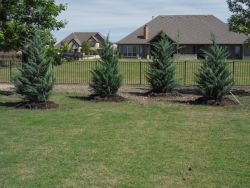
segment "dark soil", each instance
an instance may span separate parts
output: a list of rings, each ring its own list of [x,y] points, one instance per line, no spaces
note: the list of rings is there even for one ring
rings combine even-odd
[[[219,106],[225,106],[238,105],[238,103],[233,100],[232,100],[228,98],[226,98],[221,101],[214,100],[208,99],[204,97],[201,97],[193,101],[190,101],[190,104],[199,105],[204,105]]]
[[[34,109],[49,109],[58,108],[59,105],[51,101],[46,101],[48,102],[31,103],[25,102],[21,102],[16,105],[16,108]]]
[[[238,88],[234,88],[232,91],[232,92],[234,95],[243,96],[250,96],[250,88],[249,90],[245,89]]]

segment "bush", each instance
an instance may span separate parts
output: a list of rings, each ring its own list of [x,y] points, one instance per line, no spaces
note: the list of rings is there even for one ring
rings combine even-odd
[[[23,100],[34,103],[45,102],[47,101],[52,91],[54,84],[54,80],[53,73],[51,69],[52,61],[51,63],[51,58],[47,57],[47,52],[45,46],[41,37],[37,33],[33,38],[29,40],[23,52],[23,59],[22,66],[19,70],[19,73],[14,77],[12,81],[16,89],[16,93],[22,96]]]
[[[205,99],[210,100],[222,101],[227,94],[229,93],[233,86],[233,79],[227,65],[226,60],[228,56],[228,51],[224,48],[217,45],[214,35],[213,34],[211,38],[212,44],[208,51],[204,51],[205,56],[205,60],[203,62],[202,66],[199,71],[197,75],[197,79],[198,89]]]
[[[152,90],[150,91],[157,93],[164,93],[173,91],[173,90],[177,85],[177,83],[174,77],[175,77],[175,67],[173,63],[174,48],[170,41],[168,39],[166,35],[162,33],[160,36],[160,40],[153,46],[154,50],[153,51],[153,61],[150,65],[149,71],[147,73],[147,79],[150,84]]]
[[[95,68],[91,73],[92,73],[92,80],[90,84],[90,87],[94,95],[102,97],[114,97],[117,93],[118,89],[121,87],[122,81],[122,77],[118,69],[118,54],[117,50],[113,48],[112,44],[109,40],[109,38],[107,38],[104,43],[102,47],[98,52],[102,60],[101,61],[100,65]]]

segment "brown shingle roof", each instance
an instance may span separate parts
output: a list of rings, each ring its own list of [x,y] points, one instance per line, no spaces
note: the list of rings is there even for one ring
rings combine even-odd
[[[69,43],[73,38],[79,45],[84,41],[86,41],[90,39],[91,37],[98,41],[98,39],[94,36],[99,35],[103,38],[103,37],[100,33],[96,32],[75,32],[73,33],[72,33],[56,45],[56,47],[60,47],[60,46],[62,42],[66,42]]]
[[[212,15],[182,15],[178,16],[159,16],[145,24],[149,27],[149,37],[147,41],[143,37],[143,33],[144,25],[124,38],[117,43],[120,44],[144,44],[148,43],[162,31],[166,33],[169,38],[176,42],[179,41],[180,44],[211,44],[210,37],[211,39],[211,33],[214,33],[219,44],[243,44],[247,38],[245,35],[232,32],[229,31],[228,25]],[[177,38],[179,34],[179,39]]]

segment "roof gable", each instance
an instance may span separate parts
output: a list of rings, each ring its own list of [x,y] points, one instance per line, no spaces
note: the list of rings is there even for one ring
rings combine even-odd
[[[223,22],[217,18],[211,15],[185,15],[181,16],[159,16],[145,24],[149,27],[149,36],[148,40],[142,37],[144,32],[144,26],[143,26],[136,30],[120,41],[119,40],[118,44],[147,44],[162,31],[172,40],[176,42],[177,40],[181,44],[211,44],[210,37],[211,39],[211,33],[214,33],[219,44],[243,44],[247,38],[245,35],[232,32],[229,31],[228,25]]]
[[[66,43],[70,43],[73,40],[80,45],[82,44],[82,42],[90,40],[92,38],[97,42],[99,42],[100,39],[103,39],[104,40],[102,36],[99,32],[74,32],[69,35],[64,39],[56,45],[56,47],[60,47],[61,43],[66,42]],[[99,37],[96,37],[97,36]]]

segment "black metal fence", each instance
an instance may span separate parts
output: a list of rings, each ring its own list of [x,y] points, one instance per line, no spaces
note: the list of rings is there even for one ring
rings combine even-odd
[[[57,84],[88,84],[91,80],[91,71],[100,63],[97,61],[75,61],[73,62],[65,62],[61,65],[54,67],[54,72]],[[132,62],[134,61],[119,61],[119,69],[123,76],[123,84],[140,85],[144,85],[148,84],[146,77],[150,62],[140,61]],[[191,86],[196,84],[195,80],[195,76],[199,69],[201,65],[201,61],[184,61],[180,62],[175,62],[176,70],[176,78],[181,86]],[[245,61],[232,61],[228,62],[236,86],[250,86],[250,61]],[[4,82],[6,83],[10,82],[11,77],[16,74],[18,68],[21,64],[19,60],[15,59],[0,59],[0,82]]]

